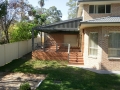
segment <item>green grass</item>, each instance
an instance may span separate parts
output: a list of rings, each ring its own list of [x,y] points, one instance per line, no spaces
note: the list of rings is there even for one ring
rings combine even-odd
[[[39,90],[120,90],[120,76],[118,75],[104,75],[98,74],[85,70],[78,68],[69,67],[67,66],[67,62],[61,61],[47,61],[33,60],[29,58],[31,57],[26,57],[26,58],[15,60],[12,62],[2,67],[0,67],[0,71],[4,71],[9,70],[11,72],[21,72],[26,73],[41,74],[45,74],[47,76],[45,80],[42,83],[39,88],[36,89]]]

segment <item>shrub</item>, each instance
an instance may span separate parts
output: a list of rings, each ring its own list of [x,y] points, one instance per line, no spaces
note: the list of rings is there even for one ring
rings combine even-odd
[[[20,85],[20,90],[31,90],[30,86],[28,82],[25,82]]]

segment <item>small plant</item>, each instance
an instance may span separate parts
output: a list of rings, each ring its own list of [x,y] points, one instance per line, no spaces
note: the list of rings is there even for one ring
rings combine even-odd
[[[30,86],[28,82],[25,82],[20,85],[20,90],[31,90]]]

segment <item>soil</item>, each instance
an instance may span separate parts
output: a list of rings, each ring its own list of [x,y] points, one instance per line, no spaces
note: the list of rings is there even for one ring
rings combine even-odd
[[[36,90],[35,89],[40,81],[45,79],[45,75],[37,74],[31,74],[17,73],[11,73],[7,74],[2,72],[0,74],[0,90],[19,90],[20,84],[24,82],[29,82],[30,85],[32,90]]]

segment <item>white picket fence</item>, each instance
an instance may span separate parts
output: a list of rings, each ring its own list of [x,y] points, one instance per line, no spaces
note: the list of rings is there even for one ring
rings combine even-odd
[[[12,43],[1,45],[0,46],[0,66],[2,66],[10,62],[15,59],[17,59],[28,53],[30,53],[32,50],[32,39],[24,41],[23,41]],[[34,41],[34,43],[39,43],[41,39],[39,38],[35,38]]]

